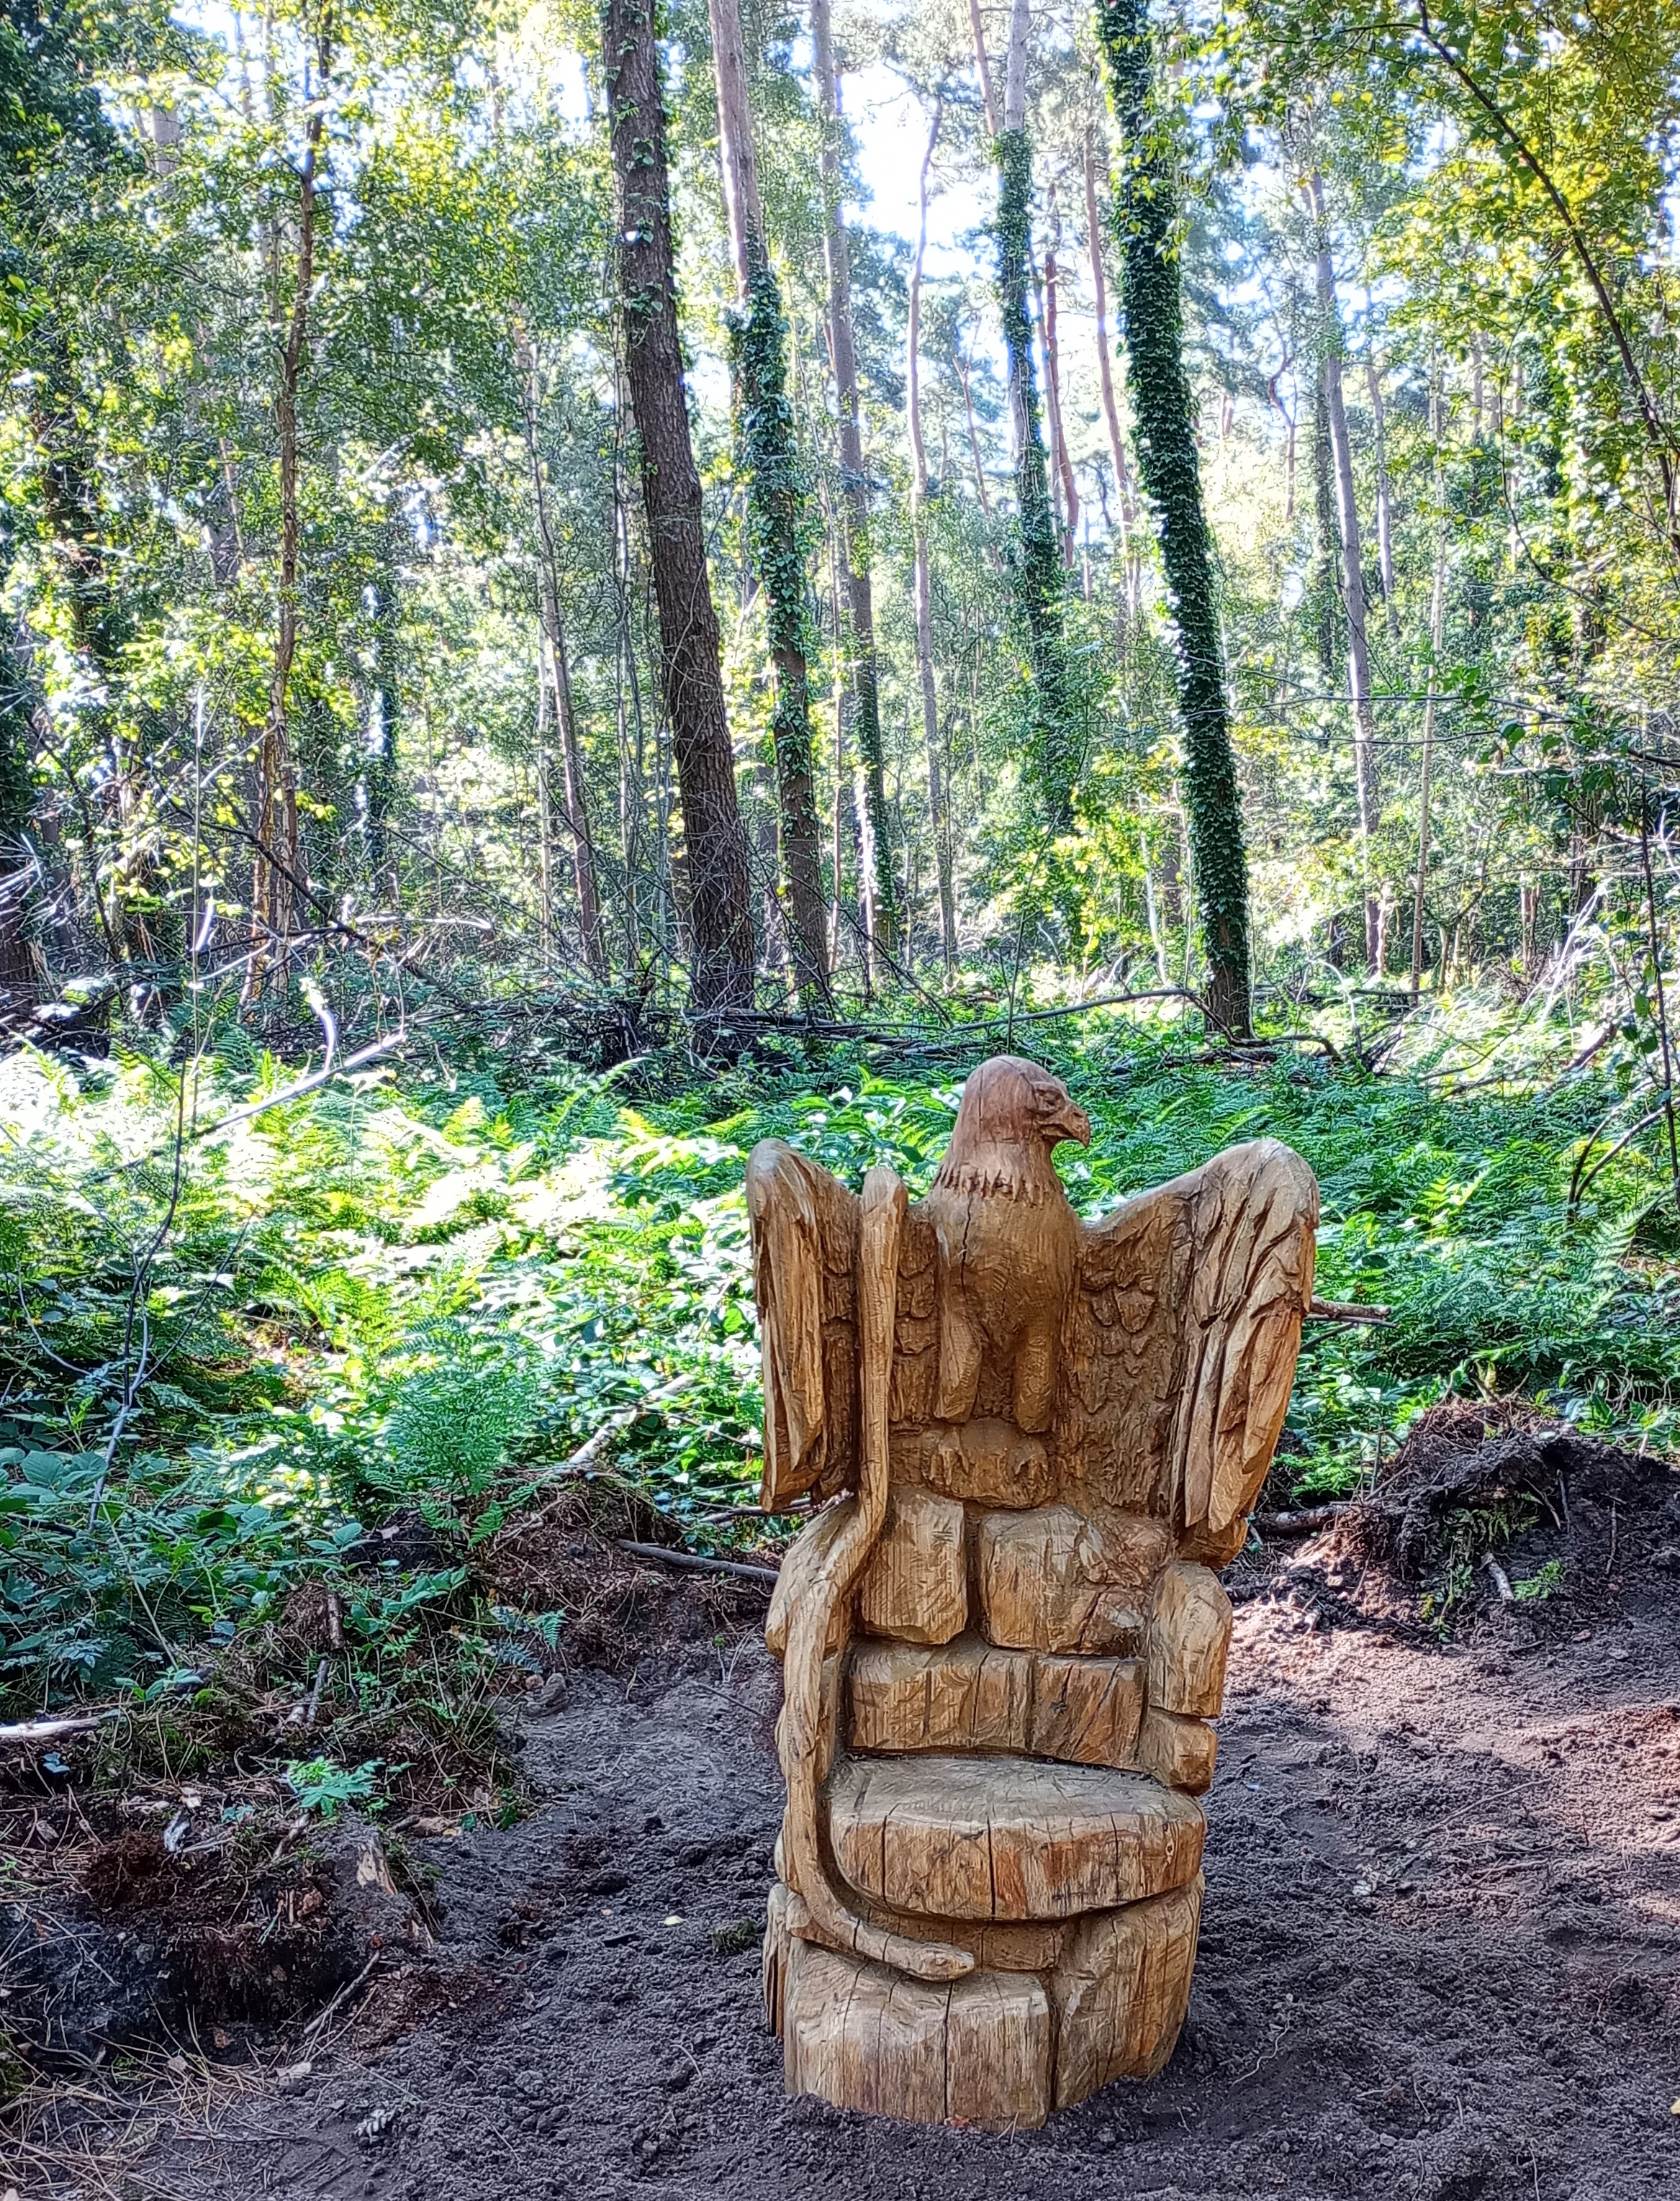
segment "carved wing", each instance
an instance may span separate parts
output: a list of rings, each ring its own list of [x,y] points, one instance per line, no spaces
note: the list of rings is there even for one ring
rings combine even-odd
[[[856,1480],[857,1357],[855,1282],[860,1222],[860,1200],[832,1176],[778,1139],[756,1145],[747,1161],[746,1183],[762,1346],[766,1411],[762,1504],[782,1507],[809,1490],[830,1496]]]
[[[1182,1555],[1222,1564],[1241,1544],[1243,1523],[1272,1459],[1293,1381],[1302,1319],[1312,1295],[1317,1184],[1301,1158],[1274,1140],[1231,1148],[1198,1170],[1126,1202],[1082,1234],[1080,1273],[1066,1324],[1056,1448],[1062,1473],[1096,1501],[1167,1515],[1178,1530]]]

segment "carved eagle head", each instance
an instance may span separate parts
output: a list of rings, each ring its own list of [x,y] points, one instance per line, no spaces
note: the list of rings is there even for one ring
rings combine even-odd
[[[966,1080],[950,1143],[934,1183],[955,1191],[1000,1192],[1011,1196],[1040,1197],[1055,1182],[1049,1161],[1053,1147],[1065,1139],[1089,1145],[1091,1128],[1085,1112],[1072,1102],[1062,1082],[1038,1065],[1017,1056],[1000,1055],[985,1061]]]

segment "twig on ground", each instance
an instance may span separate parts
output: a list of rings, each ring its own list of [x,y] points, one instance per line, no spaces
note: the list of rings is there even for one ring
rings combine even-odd
[[[303,1724],[307,1729],[314,1725],[328,1664],[327,1656],[322,1655],[319,1661],[304,1715]]]
[[[336,1077],[344,1077],[391,1054],[406,1043],[408,1034],[400,1030],[340,1060],[330,1061],[325,1069],[191,1131],[187,1136],[195,1140],[209,1136],[302,1097],[320,1088]]]
[[[720,1574],[773,1585],[779,1578],[778,1570],[744,1563],[713,1558],[631,1540],[620,1539],[618,1547],[638,1557],[654,1559],[678,1569]]]
[[[370,1975],[383,1961],[384,1952],[376,1952],[355,1976],[338,1990],[324,2007],[304,2028],[303,2040],[306,2045],[339,2006],[365,1982]]]

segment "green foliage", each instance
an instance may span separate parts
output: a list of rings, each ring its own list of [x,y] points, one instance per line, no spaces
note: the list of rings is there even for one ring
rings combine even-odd
[[[1513,1597],[1519,1602],[1540,1601],[1548,1598],[1562,1588],[1565,1577],[1565,1564],[1560,1558],[1544,1562],[1533,1576],[1513,1581]]]
[[[757,1139],[779,1135],[855,1185],[879,1161],[924,1192],[948,1141],[960,1094],[956,1079],[837,1061],[821,1084],[790,1065],[676,1074],[634,1106],[610,1077],[505,1086],[487,1069],[407,1087],[377,1071],[191,1142],[174,1187],[172,1072],[143,1061],[74,1077],[26,1054],[0,1069],[0,1347],[13,1372],[0,1505],[0,1701],[21,1711],[88,1695],[125,1706],[100,1748],[177,1770],[213,1758],[240,1687],[301,1706],[314,1684],[323,1594],[334,1597],[339,1632],[314,1732],[328,1768],[376,1769],[361,1795],[446,1796],[482,1815],[514,1807],[496,1733],[496,1692],[565,1654],[567,1615],[509,1605],[486,1584],[485,1558],[502,1529],[554,1494],[548,1474],[614,1415],[684,1377],[688,1386],[659,1410],[626,1419],[596,1472],[657,1507],[698,1548],[737,1549],[753,1533],[726,1511],[755,1490],[761,1403],[742,1169]],[[1176,1030],[1096,1015],[1016,1037],[1065,1075],[1094,1119],[1092,1147],[1063,1160],[1069,1197],[1090,1216],[1245,1137],[1281,1136],[1308,1158],[1323,1187],[1318,1288],[1327,1297],[1387,1301],[1395,1320],[1377,1331],[1309,1324],[1289,1413],[1286,1468],[1302,1500],[1354,1488],[1391,1454],[1413,1415],[1449,1393],[1523,1389],[1589,1429],[1663,1447],[1680,1441],[1680,1268],[1635,1240],[1662,1181],[1636,1143],[1610,1160],[1571,1210],[1573,1159],[1601,1117],[1606,1083],[1590,1072],[1529,1096],[1436,1093],[1430,1082],[1295,1062],[1240,1070],[1184,1060]],[[211,1124],[251,1089],[229,1065],[200,1064],[198,1105]],[[1514,1523],[1476,1517],[1454,1532],[1460,1586]],[[299,1594],[316,1599],[312,1635],[297,1635]]]
[[[328,1823],[335,1822],[343,1808],[351,1805],[374,1811],[379,1808],[375,1792],[379,1760],[369,1760],[353,1769],[342,1767],[322,1757],[305,1762],[292,1761],[284,1768],[285,1777],[305,1814],[317,1814]]]

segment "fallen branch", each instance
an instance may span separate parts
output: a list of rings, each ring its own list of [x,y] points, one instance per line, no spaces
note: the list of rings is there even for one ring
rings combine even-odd
[[[1331,1501],[1317,1506],[1253,1516],[1250,1525],[1263,1537],[1269,1535],[1284,1538],[1307,1535],[1329,1524],[1349,1510],[1350,1501]]]
[[[336,1077],[350,1074],[391,1054],[406,1043],[407,1032],[397,1032],[342,1059],[329,1061],[325,1068],[254,1103],[225,1115],[209,1124],[194,1128],[186,1134],[188,1140],[205,1138],[312,1093]]]
[[[541,1482],[568,1480],[590,1471],[614,1437],[645,1414],[668,1403],[697,1380],[697,1371],[690,1370],[657,1390],[647,1394],[614,1411],[570,1455],[540,1477]],[[526,1523],[541,1518],[563,1502],[567,1494],[562,1492],[523,1519]]]
[[[1388,1324],[1392,1318],[1392,1308],[1381,1305],[1328,1301],[1314,1296],[1307,1310],[1309,1318],[1376,1326]]]
[[[113,1711],[98,1714],[43,1719],[31,1722],[0,1723],[0,1746],[31,1746],[50,1742],[63,1737],[92,1730],[107,1719],[117,1716]]]
[[[779,1578],[778,1570],[759,1565],[704,1557],[652,1544],[620,1538],[618,1547],[638,1557],[653,1559],[678,1569],[722,1575],[774,1585]]]

